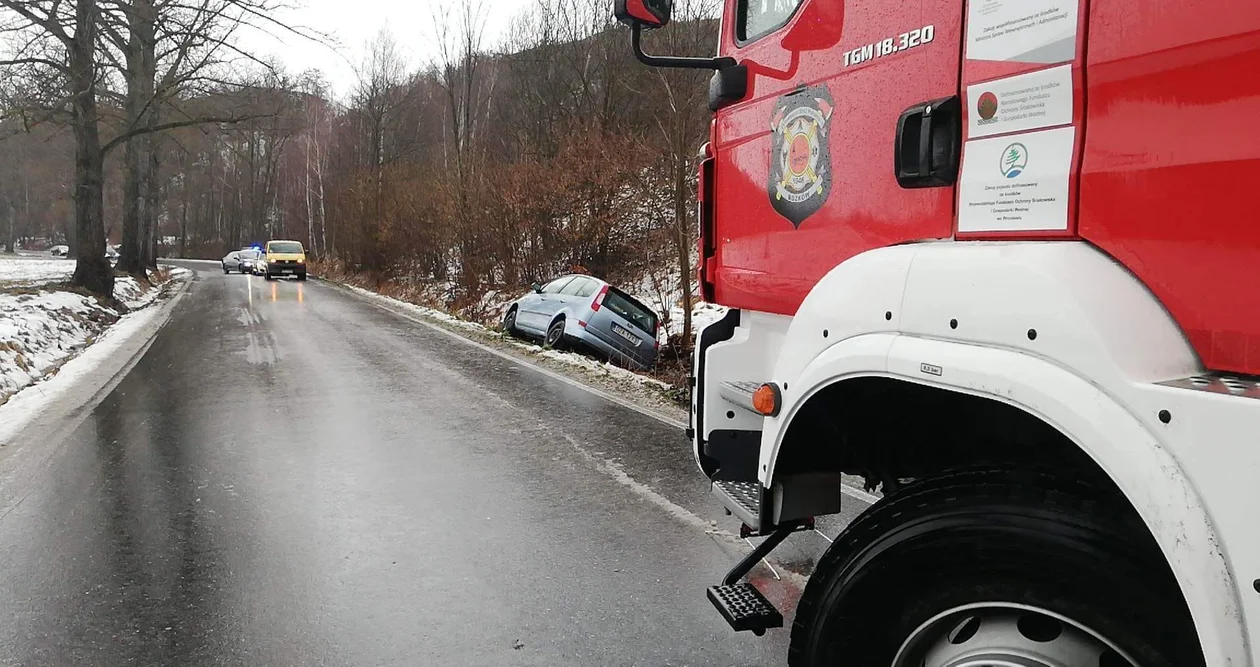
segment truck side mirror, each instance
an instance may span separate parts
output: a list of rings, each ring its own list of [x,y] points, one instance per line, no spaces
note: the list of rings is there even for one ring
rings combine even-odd
[[[663,27],[669,22],[672,12],[673,0],[614,0],[614,15],[617,20],[629,26],[632,34],[631,44],[633,53],[640,62],[653,67],[719,70],[737,65],[737,61],[730,57],[706,58],[663,56],[650,55],[643,51],[641,41],[643,30]]]
[[[669,22],[672,12],[672,0],[614,0],[614,14],[617,20],[632,27],[659,28],[664,26]]]

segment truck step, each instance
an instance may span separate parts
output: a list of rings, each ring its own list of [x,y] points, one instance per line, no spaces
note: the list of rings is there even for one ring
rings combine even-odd
[[[712,482],[712,492],[719,502],[755,534],[760,533],[760,515],[762,488],[760,481],[736,481],[720,480]]]
[[[707,589],[707,597],[735,631],[751,631],[759,635],[763,634],[767,629],[783,627],[783,618],[781,614],[758,589],[748,582],[735,583],[737,584],[712,586]]]
[[[1260,399],[1260,378],[1253,376],[1243,376],[1215,373],[1207,373],[1186,378],[1182,378],[1158,383],[1165,386],[1254,399]]]
[[[764,383],[752,381],[724,381],[719,384],[719,395],[725,400],[749,412],[762,416],[753,408],[753,393]]]

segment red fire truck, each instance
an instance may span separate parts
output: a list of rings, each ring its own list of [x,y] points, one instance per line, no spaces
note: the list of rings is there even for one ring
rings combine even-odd
[[[731,308],[726,318],[701,330],[695,348],[691,430],[696,457],[719,499],[762,543],[708,595],[735,629],[761,633],[784,622],[779,612],[744,578],[751,566],[793,532],[841,508],[843,475],[861,476],[881,498],[847,527],[817,564],[796,608],[789,653],[790,665],[1250,666],[1260,635],[1260,127],[1260,3],[1253,0],[726,0],[714,59],[646,55],[639,36],[670,21],[671,0],[615,0],[616,16],[631,26],[635,53],[649,66],[710,68],[711,133],[699,162],[700,284],[705,299]]]

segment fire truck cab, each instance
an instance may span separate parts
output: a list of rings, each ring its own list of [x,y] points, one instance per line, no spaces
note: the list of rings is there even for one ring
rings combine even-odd
[[[615,0],[615,15],[632,29],[634,52],[649,66],[710,68],[711,130],[698,165],[700,291],[730,312],[696,337],[690,437],[714,494],[762,543],[707,594],[734,629],[763,633],[784,619],[744,576],[788,535],[841,508],[845,475],[860,476],[881,498],[837,537],[808,581],[791,622],[790,665],[988,666],[1251,666],[1260,628],[1260,233],[1256,181],[1260,160],[1260,2],[1238,0],[725,0],[715,58],[646,55],[640,35],[671,21],[671,0]]]

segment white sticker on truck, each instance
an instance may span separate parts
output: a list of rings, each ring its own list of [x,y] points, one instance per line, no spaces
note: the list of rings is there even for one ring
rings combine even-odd
[[[976,138],[1011,132],[1020,132],[1072,123],[1073,117],[1073,92],[1071,64],[1050,69],[969,86],[967,90],[969,127],[968,138]]]
[[[959,232],[1012,231],[1058,231],[1067,229],[1068,215],[1069,178],[1074,148],[1075,127],[1067,127],[1049,130],[966,142],[959,189]]]
[[[1080,0],[971,0],[968,7],[966,58],[973,60],[1008,61],[1051,64],[1075,60],[1078,17]]]

